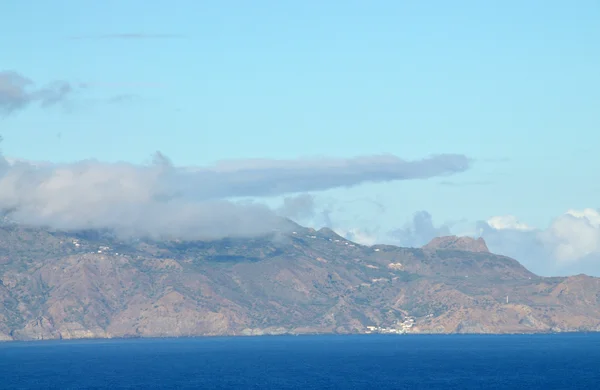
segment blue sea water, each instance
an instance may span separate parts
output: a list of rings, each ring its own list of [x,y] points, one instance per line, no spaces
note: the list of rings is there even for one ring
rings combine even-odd
[[[0,343],[0,389],[32,388],[57,389],[108,388],[112,389],[153,388],[178,389],[190,388],[211,389],[239,388],[246,389],[533,389],[594,389],[600,382],[600,334],[563,334],[559,335],[512,335],[500,336],[478,335],[433,335],[299,336],[174,339],[147,339]]]

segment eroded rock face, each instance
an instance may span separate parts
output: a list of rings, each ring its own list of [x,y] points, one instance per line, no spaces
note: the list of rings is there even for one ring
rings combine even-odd
[[[489,253],[489,250],[483,238],[474,239],[470,237],[446,236],[442,237],[437,237],[433,239],[422,248],[433,250],[459,250],[473,252],[484,252]]]

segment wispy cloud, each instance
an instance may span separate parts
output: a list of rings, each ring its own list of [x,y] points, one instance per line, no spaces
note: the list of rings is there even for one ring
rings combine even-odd
[[[470,159],[463,155],[447,154],[432,156],[421,160],[409,161],[390,155],[365,156],[347,159],[330,159],[324,158],[314,159],[280,160],[257,159],[245,160],[222,161],[211,167],[188,169],[179,172],[186,183],[192,182],[186,178],[201,177],[204,184],[201,190],[196,188],[196,193],[203,197],[252,196],[274,196],[289,193],[320,191],[334,188],[354,186],[360,184],[401,180],[420,179],[449,175],[465,171],[470,167]]]
[[[353,186],[363,183],[418,179],[461,172],[469,168],[469,159],[461,155],[447,155],[435,156],[416,161],[406,161],[394,156],[372,156],[343,159],[251,160],[224,161],[208,167],[175,167],[166,157],[157,152],[152,165],[144,166],[123,163],[112,164],[95,161],[86,161],[69,164],[30,164],[22,162],[9,163],[4,159],[0,159],[0,210],[12,210],[11,217],[18,222],[62,228],[113,228],[126,233],[158,235],[172,235],[184,238],[212,238],[230,235],[248,235],[264,233],[277,224],[275,213],[261,204],[233,202],[229,199],[240,197],[261,197]],[[306,196],[289,200],[282,211],[291,215],[300,215],[313,212],[312,198]]]
[[[0,71],[0,115],[6,116],[36,103],[43,107],[48,107],[65,101],[74,91],[73,85],[64,81],[55,81],[43,87],[36,88],[32,80],[14,71]]]

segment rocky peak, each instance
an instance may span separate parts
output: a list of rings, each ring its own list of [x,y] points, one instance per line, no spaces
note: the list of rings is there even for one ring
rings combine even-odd
[[[479,238],[475,239],[470,237],[446,236],[434,238],[422,248],[435,250],[442,249],[459,250],[473,252],[490,252],[483,238]]]

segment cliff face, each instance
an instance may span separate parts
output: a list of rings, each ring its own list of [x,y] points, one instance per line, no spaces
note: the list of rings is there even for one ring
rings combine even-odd
[[[366,333],[370,332],[465,333],[489,333],[600,330],[600,280],[582,275],[566,278],[542,278],[531,273],[513,259],[489,253],[483,242],[469,242],[456,238],[442,238],[422,249],[381,246],[366,247],[346,240],[327,229],[316,231],[297,226],[294,231],[275,233],[267,237],[198,242],[134,240],[123,242],[103,232],[64,233],[13,226],[0,228],[0,340],[13,340],[103,337],[141,337],[299,333]]]

